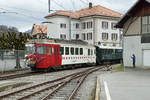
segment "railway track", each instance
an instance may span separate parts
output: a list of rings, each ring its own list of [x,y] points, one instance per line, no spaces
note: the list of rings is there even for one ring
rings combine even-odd
[[[10,75],[0,76],[0,81],[5,80],[13,79],[23,77],[37,75],[42,74],[44,73],[40,73],[30,72],[25,72],[27,73],[14,74]]]
[[[55,100],[59,98],[59,100],[72,100],[76,94],[76,93],[83,82],[88,75],[93,72],[103,68],[104,67],[97,67],[95,68],[90,68],[86,70],[79,72],[68,75],[65,76],[57,79],[45,82],[22,89],[9,93],[2,95],[0,95],[0,100],[9,100],[7,99],[14,100],[42,100],[53,99]]]

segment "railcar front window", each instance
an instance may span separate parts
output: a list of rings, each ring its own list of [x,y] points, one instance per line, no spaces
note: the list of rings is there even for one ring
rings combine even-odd
[[[27,46],[25,50],[26,55],[27,54],[30,54],[31,52],[31,47]]]
[[[33,53],[34,55],[35,51],[35,48],[30,46],[26,46],[25,51],[26,55],[27,54]]]
[[[40,47],[37,47],[37,53],[40,54],[46,54],[46,47],[42,46],[38,46]]]

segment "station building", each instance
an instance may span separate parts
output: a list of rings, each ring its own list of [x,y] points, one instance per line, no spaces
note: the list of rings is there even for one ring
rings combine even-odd
[[[123,58],[124,66],[132,66],[132,62],[131,58],[132,54],[135,54],[136,58],[136,66],[141,67],[150,67],[150,0],[138,0],[121,19],[117,24],[116,27],[121,28],[123,28]]]
[[[55,38],[59,39],[70,40],[74,39],[79,40],[77,39],[82,40],[87,42],[90,44],[98,45],[99,46],[120,47],[121,45],[121,30],[114,27],[115,25],[119,20],[122,15],[122,14],[112,10],[99,5],[95,6],[92,6],[92,3],[89,3],[89,7],[76,11],[72,12],[68,11],[57,11],[46,16],[45,17],[48,23],[47,24],[47,36],[51,38]]]

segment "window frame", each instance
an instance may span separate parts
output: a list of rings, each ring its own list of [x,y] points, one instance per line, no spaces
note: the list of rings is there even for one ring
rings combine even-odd
[[[144,34],[150,34],[150,16],[142,16],[141,19],[141,33]],[[146,18],[146,23],[144,23],[144,18]],[[145,32],[143,30],[147,30]],[[144,28],[145,26],[145,29]]]
[[[73,46],[72,48],[71,46],[70,50],[70,54],[73,55],[76,53],[74,51],[75,51]],[[72,51],[73,50],[73,53]]]
[[[102,29],[108,29],[108,22],[106,21],[102,21]]]
[[[64,47],[60,47],[60,55],[64,55]]]
[[[83,48],[80,48],[80,55],[83,55]]]
[[[79,48],[75,48],[75,55],[79,55]]]
[[[109,38],[108,33],[102,33],[102,40],[108,40]]]
[[[65,47],[65,55],[69,55],[69,47]]]

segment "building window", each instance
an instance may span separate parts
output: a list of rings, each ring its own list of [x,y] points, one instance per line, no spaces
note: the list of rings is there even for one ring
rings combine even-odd
[[[111,36],[111,40],[115,41],[119,38],[118,37],[117,33],[112,33]]]
[[[64,34],[60,34],[60,39],[66,39],[66,35]]]
[[[102,33],[102,39],[104,40],[108,40],[108,33]]]
[[[86,40],[86,36],[84,32],[82,35],[82,40]]]
[[[66,28],[66,24],[62,23],[60,24],[60,28]]]
[[[87,33],[87,40],[92,40],[92,33]]]
[[[88,49],[88,55],[90,55],[90,49]]]
[[[108,22],[104,21],[102,21],[102,28],[104,29],[108,29]]]
[[[143,16],[142,19],[142,33],[145,34],[150,33],[150,16]]]
[[[86,29],[86,22],[83,22],[82,25],[82,29]]]
[[[115,23],[111,23],[111,29],[115,30],[117,28],[113,27],[117,24]]]
[[[75,39],[78,40],[79,38],[79,34],[75,34]]]
[[[76,29],[79,29],[79,23],[76,23],[75,25]]]

